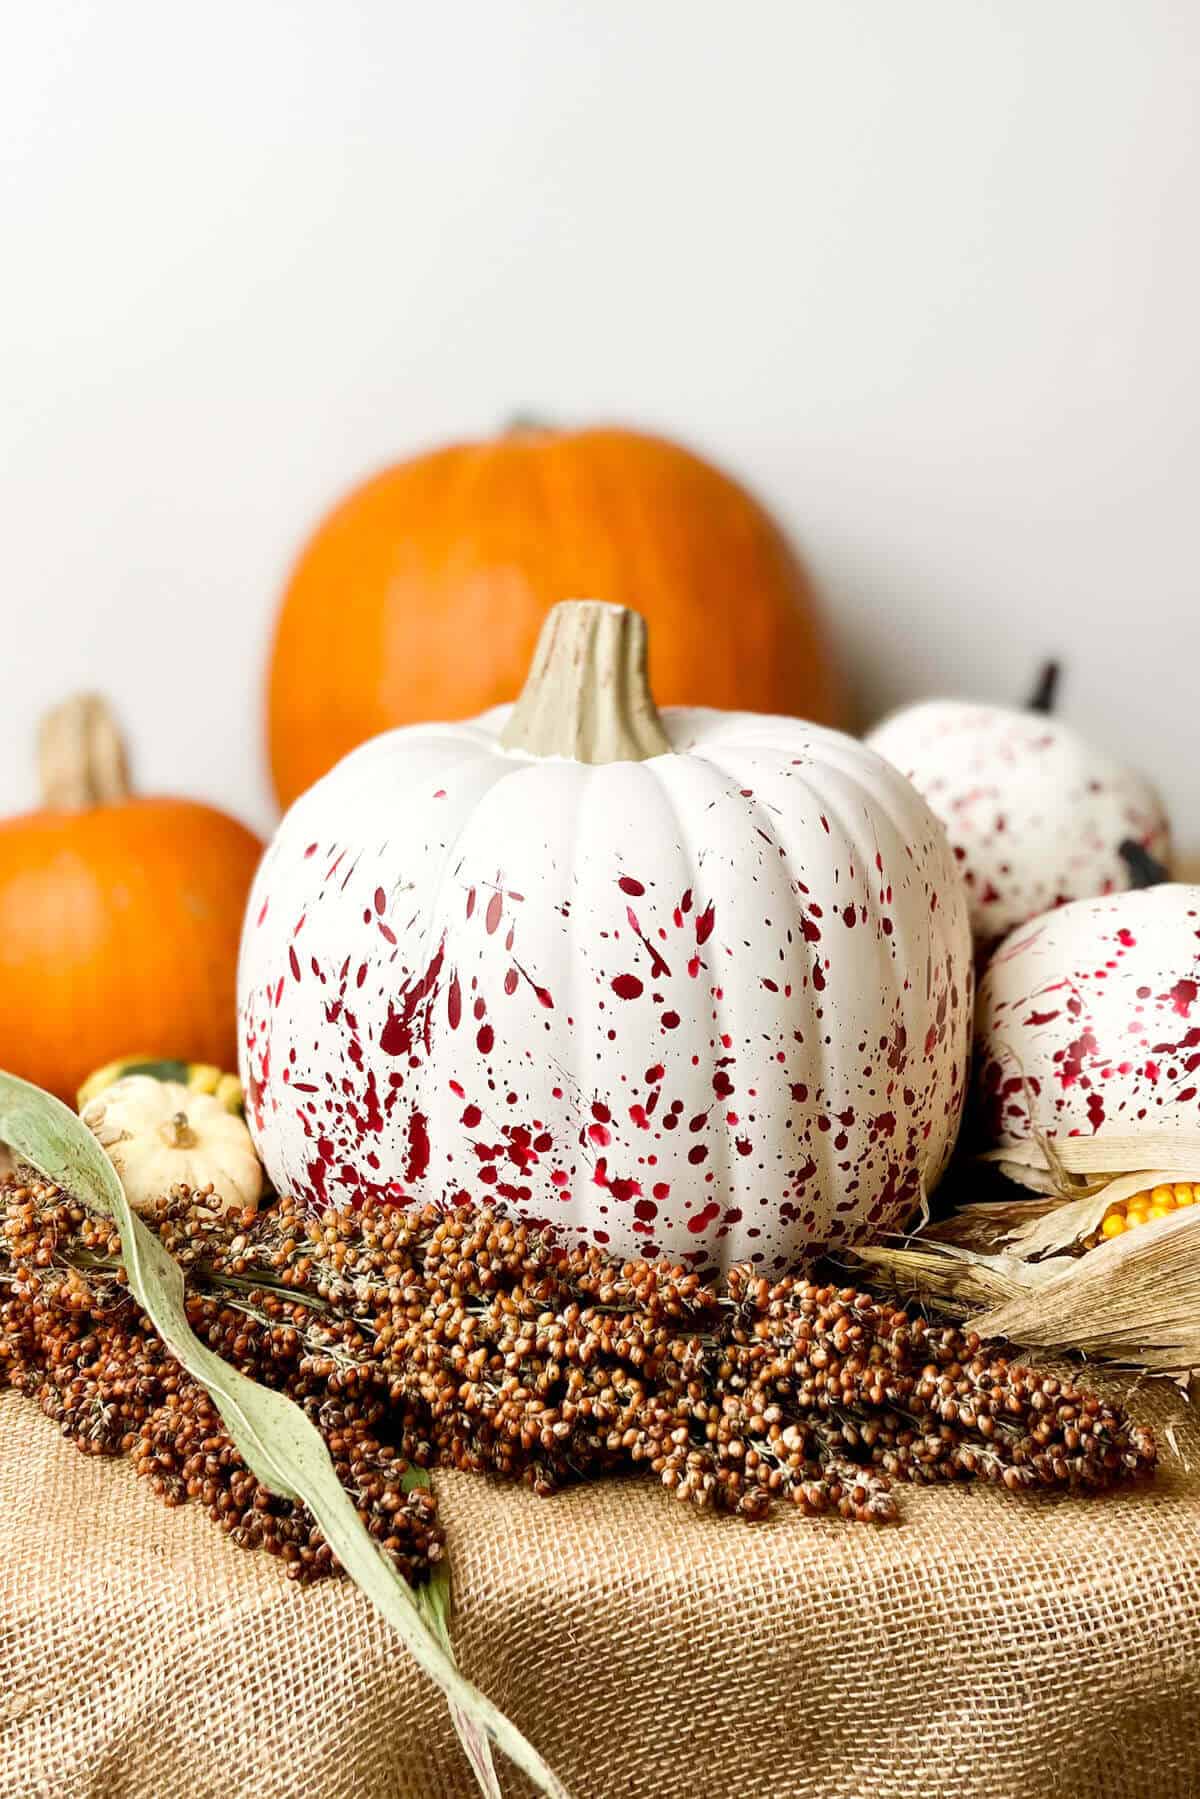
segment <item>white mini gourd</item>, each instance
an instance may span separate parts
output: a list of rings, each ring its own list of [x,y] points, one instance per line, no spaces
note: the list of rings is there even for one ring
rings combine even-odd
[[[219,1098],[146,1075],[129,1075],[107,1086],[84,1106],[80,1116],[110,1157],[134,1210],[147,1212],[178,1183],[199,1193],[211,1186],[212,1194],[200,1202],[208,1208],[239,1212],[256,1206],[263,1187],[262,1168],[244,1121],[229,1112]]]
[[[239,978],[242,1067],[250,1126],[273,1182],[320,1205],[371,1196],[398,1202],[493,1203],[623,1253],[665,1252],[701,1267],[745,1259],[775,1271],[816,1245],[845,1245],[905,1223],[947,1162],[964,1099],[973,973],[965,901],[943,831],[909,784],[861,743],[793,719],[654,707],[645,677],[645,623],[626,609],[579,601],[550,614],[521,700],[470,722],[397,729],[357,749],[289,810],[260,869],[246,919]]]

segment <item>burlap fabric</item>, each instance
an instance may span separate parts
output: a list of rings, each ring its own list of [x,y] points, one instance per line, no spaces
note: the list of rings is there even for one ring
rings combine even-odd
[[[759,1527],[695,1515],[648,1484],[620,1483],[543,1500],[474,1477],[439,1475],[459,1598],[455,1634],[461,1664],[539,1745],[578,1799],[1091,1799],[1200,1794],[1200,1429],[1179,1402],[1143,1391],[1135,1408],[1160,1430],[1175,1419],[1160,1478],[1139,1492],[1104,1501],[1023,1500],[987,1490],[906,1491],[904,1524],[880,1530],[784,1516]],[[125,1465],[82,1458],[27,1399],[1,1394],[0,1419],[0,1792],[8,1799],[465,1799],[473,1790],[438,1697],[347,1582],[298,1591],[271,1559],[234,1550],[195,1508],[167,1511]],[[506,1795],[528,1791],[505,1766]]]

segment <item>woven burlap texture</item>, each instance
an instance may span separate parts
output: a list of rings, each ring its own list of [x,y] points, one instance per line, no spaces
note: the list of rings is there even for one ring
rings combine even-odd
[[[454,1633],[461,1666],[518,1722],[580,1799],[1123,1799],[1200,1794],[1200,1432],[1188,1410],[1164,1388],[1137,1394],[1132,1408],[1175,1441],[1154,1484],[1109,1500],[1022,1499],[983,1489],[904,1491],[904,1523],[880,1529],[784,1515],[757,1527],[695,1514],[647,1483],[606,1484],[543,1500],[478,1477],[438,1475],[459,1600]],[[235,1550],[195,1507],[166,1510],[127,1465],[82,1457],[28,1399],[0,1394],[0,1794],[24,1799],[465,1799],[474,1792],[440,1700],[359,1594],[343,1581],[299,1591],[270,1558]],[[506,1795],[530,1790],[504,1765]]]

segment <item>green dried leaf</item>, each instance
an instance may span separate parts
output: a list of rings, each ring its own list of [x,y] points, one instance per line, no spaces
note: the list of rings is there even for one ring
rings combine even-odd
[[[237,1448],[256,1477],[275,1494],[307,1506],[345,1570],[385,1618],[417,1662],[444,1693],[482,1791],[491,1799],[500,1794],[488,1744],[494,1743],[551,1799],[568,1799],[565,1787],[508,1718],[458,1672],[450,1646],[448,1572],[427,1600],[421,1600],[393,1568],[368,1533],[338,1479],[321,1436],[304,1412],[284,1395],[256,1383],[226,1363],[194,1336],[186,1317],[183,1273],[130,1206],[110,1161],[73,1112],[54,1097],[18,1078],[0,1071],[0,1140],[47,1178],[95,1210],[111,1216],[118,1227],[130,1288],[174,1357],[210,1393]]]
[[[492,1758],[489,1739],[473,1718],[454,1701],[448,1700],[452,1723],[481,1790],[490,1799],[504,1799]],[[443,1557],[434,1567],[428,1581],[417,1589],[417,1604],[423,1618],[448,1655],[453,1656],[450,1623],[452,1607],[449,1559]],[[401,1479],[404,1492],[432,1487],[428,1472],[413,1465]]]

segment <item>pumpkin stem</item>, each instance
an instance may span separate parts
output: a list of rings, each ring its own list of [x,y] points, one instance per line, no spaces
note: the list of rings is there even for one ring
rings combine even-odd
[[[1035,687],[1026,708],[1031,713],[1050,714],[1054,712],[1061,670],[1061,664],[1056,660],[1050,659],[1043,664]]]
[[[506,419],[502,428],[504,436],[543,436],[549,434],[552,428],[542,419],[535,414],[517,413]]]
[[[1131,838],[1127,838],[1120,844],[1118,852],[1130,872],[1130,889],[1140,890],[1167,882],[1170,878],[1169,871],[1166,866],[1151,855],[1144,846]]]
[[[78,811],[118,803],[130,797],[130,782],[124,743],[108,703],[96,694],[75,695],[43,715],[38,728],[37,759],[41,803],[47,810]]]
[[[160,1135],[169,1148],[184,1148],[193,1147],[198,1139],[191,1127],[186,1113],[181,1111],[176,1113],[160,1126]]]
[[[641,615],[621,606],[582,600],[561,602],[551,610],[544,621],[527,679],[499,741],[504,748],[542,756],[559,756],[590,764],[647,760],[672,750],[650,691],[646,667],[646,622]]]

